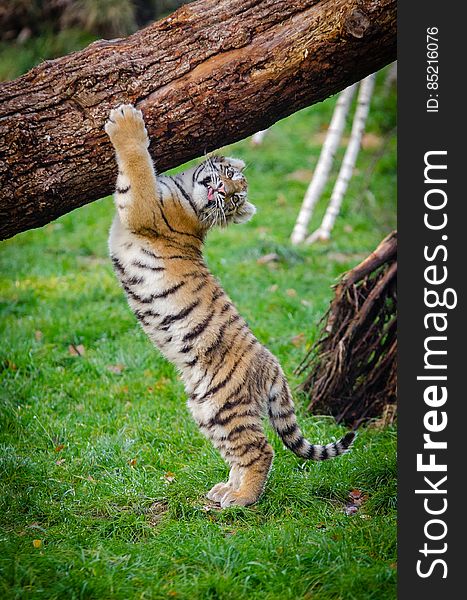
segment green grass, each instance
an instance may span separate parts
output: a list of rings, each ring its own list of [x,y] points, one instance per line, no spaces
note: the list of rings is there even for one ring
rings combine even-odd
[[[40,36],[34,36],[23,42],[16,41],[4,42],[0,41],[0,81],[12,79],[21,75],[42,61],[56,58],[80,49],[96,40],[96,36],[74,28],[70,28],[55,32],[44,27]]]
[[[129,310],[107,259],[106,238],[113,213],[112,200],[107,198],[75,211],[39,230],[27,232],[2,244],[0,251],[1,297],[0,400],[1,404],[0,597],[59,599],[245,599],[382,600],[396,598],[396,429],[362,428],[352,454],[326,463],[304,463],[284,448],[278,438],[268,430],[277,456],[262,500],[252,508],[206,509],[205,491],[225,477],[228,469],[188,415],[183,388],[174,369],[150,345]],[[363,151],[329,244],[295,248],[288,241],[307,183],[302,170],[313,170],[321,147],[316,134],[328,125],[335,99],[302,111],[273,127],[260,150],[243,141],[225,151],[246,159],[251,198],[259,212],[249,224],[211,233],[206,248],[209,264],[257,335],[279,358],[293,386],[300,381],[291,373],[317,335],[317,325],[332,296],[331,287],[340,273],[361,261],[395,225],[395,104],[394,91],[385,96],[380,75],[367,130],[386,145],[383,153],[376,147]],[[314,442],[327,442],[346,431],[329,417],[307,414],[305,398],[297,396],[297,408],[304,431]],[[357,488],[369,496],[356,515],[344,513],[350,490]],[[274,266],[257,264],[258,256],[276,251],[282,259]],[[69,344],[85,346],[85,356],[70,355]],[[304,332],[304,343],[296,347],[291,338]],[[316,228],[323,211],[321,204],[311,226]],[[108,369],[123,364],[121,373]]]

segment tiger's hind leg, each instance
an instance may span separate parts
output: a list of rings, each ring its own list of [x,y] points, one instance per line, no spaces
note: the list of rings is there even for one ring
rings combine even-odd
[[[228,482],[217,483],[206,495],[210,500],[220,503],[222,508],[235,505],[246,506],[254,503],[259,499],[267,479],[273,458],[273,451],[264,434],[262,424],[263,406],[250,397],[246,390],[241,396],[230,390],[223,392],[229,397],[228,401],[213,398],[202,402],[190,399],[188,404],[193,415],[204,434],[209,438],[231,469]]]

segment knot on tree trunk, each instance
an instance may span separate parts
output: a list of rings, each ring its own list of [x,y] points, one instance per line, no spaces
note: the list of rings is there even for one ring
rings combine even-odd
[[[362,39],[365,34],[369,28],[371,24],[370,20],[366,13],[359,9],[356,9],[351,12],[346,19],[345,24],[345,29],[349,34],[358,39]]]

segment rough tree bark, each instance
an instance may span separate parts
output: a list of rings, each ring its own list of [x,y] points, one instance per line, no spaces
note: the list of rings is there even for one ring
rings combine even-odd
[[[6,238],[26,229],[40,226],[72,209],[111,193],[115,180],[115,160],[103,126],[109,109],[123,102],[136,104],[144,113],[152,142],[150,150],[160,171],[247,136],[306,106],[324,99],[394,60],[396,51],[396,0],[199,0],[183,7],[172,15],[125,39],[96,42],[84,50],[53,61],[47,61],[16,80],[0,85],[0,239]]]

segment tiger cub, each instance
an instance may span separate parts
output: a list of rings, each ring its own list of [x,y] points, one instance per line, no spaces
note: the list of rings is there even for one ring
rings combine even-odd
[[[243,173],[244,163],[237,159],[212,156],[197,166],[175,176],[156,175],[148,149],[149,141],[141,112],[130,105],[122,105],[110,113],[105,129],[115,149],[118,168],[115,201],[117,212],[110,231],[109,248],[115,270],[131,307],[145,332],[158,348],[179,370],[188,395],[188,406],[201,431],[210,439],[230,467],[229,481],[217,483],[206,496],[224,508],[234,505],[246,506],[256,502],[262,493],[273,459],[273,450],[263,433],[262,416],[266,414],[286,446],[297,455],[306,459],[323,460],[346,453],[353,441],[354,433],[348,433],[339,441],[324,446],[312,444],[304,438],[298,426],[290,390],[278,361],[255,337],[204,262],[202,253],[205,236],[212,227],[247,222],[255,213],[255,207],[247,200],[247,183]]]

